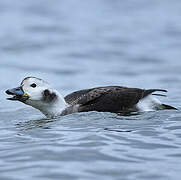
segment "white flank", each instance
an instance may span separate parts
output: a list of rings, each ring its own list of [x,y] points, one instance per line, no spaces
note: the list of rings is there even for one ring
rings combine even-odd
[[[139,111],[148,111],[159,110],[157,109],[161,108],[161,104],[162,104],[159,100],[152,95],[150,95],[142,99],[137,103],[136,107],[137,107]]]

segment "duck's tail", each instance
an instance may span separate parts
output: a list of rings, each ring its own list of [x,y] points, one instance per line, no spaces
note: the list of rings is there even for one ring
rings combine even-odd
[[[155,96],[167,96],[165,94],[155,93],[156,91],[161,92],[167,92],[167,90],[163,89],[149,89],[145,91],[143,97],[145,97],[151,94]],[[167,109],[171,110],[172,108],[172,110],[176,110],[178,109],[174,107],[169,105],[160,103],[160,105],[158,106],[156,105],[155,107],[159,109]]]
[[[163,109],[169,109],[178,110],[178,109],[172,106],[165,104],[163,104],[161,105]]]

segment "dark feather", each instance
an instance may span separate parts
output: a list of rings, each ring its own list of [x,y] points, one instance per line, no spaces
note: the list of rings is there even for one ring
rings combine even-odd
[[[134,105],[142,98],[144,90],[136,88],[130,88],[118,86],[110,86],[106,87],[100,87],[89,89],[78,91],[71,94],[65,97],[66,102],[72,105],[80,104],[79,111],[100,111],[119,112],[124,110],[128,110],[129,108],[133,108]]]
[[[109,86],[105,87],[99,87],[88,89],[77,91],[70,94],[65,97],[65,101],[69,104],[73,106],[78,105],[78,112],[96,111],[105,112],[115,112],[117,113],[122,112],[137,111],[137,109],[135,105],[142,99],[156,91],[163,92],[167,92],[166,90],[160,89],[148,89],[148,90],[136,88],[130,88],[119,86]],[[159,94],[153,94],[156,95],[163,96],[165,95]]]
[[[88,92],[92,90],[93,89],[86,89],[84,90],[80,90],[67,95],[67,96],[64,97],[65,101],[69,104],[73,104],[71,105],[75,104],[74,100],[75,101],[80,98],[87,94]]]
[[[153,93],[154,92],[158,91],[161,92],[167,92],[167,90],[161,89],[147,89],[149,90],[145,90],[143,96],[143,98]]]
[[[55,93],[51,93],[47,88],[45,91],[44,89],[43,96],[43,101],[47,102],[48,103],[52,103],[50,102],[56,101],[54,100],[58,97],[57,96]]]

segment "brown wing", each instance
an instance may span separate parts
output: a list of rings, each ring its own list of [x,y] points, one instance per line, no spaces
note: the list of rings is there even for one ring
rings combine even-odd
[[[77,100],[81,98],[85,95],[90,91],[93,89],[85,89],[83,90],[77,91],[67,95],[67,96],[64,97],[65,101],[69,104],[73,105],[77,103],[74,103],[78,101]]]
[[[109,86],[105,87],[100,87],[89,89],[78,91],[71,94],[65,97],[66,102],[71,102],[68,104],[74,105],[79,104],[80,106],[78,111],[80,112],[91,111],[112,112],[120,112],[124,111],[133,110],[135,106],[138,102],[139,100],[156,91],[162,91],[166,92],[165,90],[155,89],[146,90],[142,89],[134,88],[130,88],[118,86]]]
[[[143,96],[145,90],[133,88],[119,87],[104,87],[106,88],[101,88],[95,89],[91,91],[85,96],[76,103],[81,104],[79,111],[92,111],[111,112],[117,112],[126,111],[133,107]]]

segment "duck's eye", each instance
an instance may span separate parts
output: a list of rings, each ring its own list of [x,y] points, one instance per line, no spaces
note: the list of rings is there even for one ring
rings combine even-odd
[[[36,84],[34,83],[30,85],[31,87],[35,88],[36,86]]]

